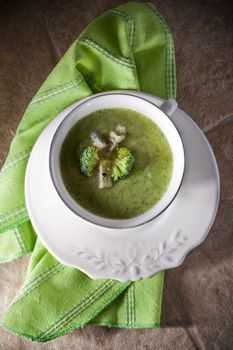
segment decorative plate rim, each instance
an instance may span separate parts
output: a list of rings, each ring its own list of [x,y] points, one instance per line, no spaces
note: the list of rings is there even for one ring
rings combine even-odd
[[[93,248],[87,248],[77,244],[76,248],[79,249],[79,260],[75,264],[68,261],[61,256],[56,249],[53,249],[43,235],[32,209],[32,204],[30,196],[29,182],[31,167],[33,156],[33,150],[30,157],[26,171],[25,182],[25,191],[26,203],[31,221],[41,241],[51,253],[53,255],[62,263],[68,266],[77,268],[93,279],[99,279],[97,278],[107,279],[109,278],[118,280],[123,282],[130,280],[134,281],[139,279],[152,277],[154,275],[165,269],[177,267],[182,264],[185,258],[189,253],[192,250],[203,242],[207,236],[211,228],[217,213],[220,195],[220,179],[217,164],[212,150],[205,135],[193,121],[192,119],[187,116],[193,127],[196,127],[199,131],[208,148],[212,162],[214,165],[214,169],[216,177],[216,191],[215,206],[207,227],[201,236],[198,241],[194,242],[186,248],[182,255],[181,253],[178,258],[176,257],[175,261],[171,261],[163,266],[157,266],[157,268],[152,271],[142,271],[143,269],[136,263],[135,265],[136,257],[132,258],[132,247],[129,256],[129,258],[133,261],[125,263],[124,267],[131,267],[124,273],[117,273],[113,271],[112,273],[107,271],[105,277],[99,272],[105,267],[99,264],[102,268],[89,269],[90,264],[86,263],[86,266],[81,260],[85,260],[85,250],[86,252],[86,259],[89,253],[89,259],[92,255],[92,261],[95,254]],[[162,103],[163,99],[143,93],[135,93],[135,95],[143,95],[144,98],[153,99],[154,103]],[[172,234],[183,238],[183,246],[187,241],[186,235],[182,235],[179,229],[176,229]],[[64,116],[68,113],[67,110],[70,110],[81,102],[78,102],[69,107],[57,116],[57,118],[63,114]],[[107,255],[112,254],[107,252],[105,258],[106,266],[108,260]],[[153,247],[151,251],[155,252],[158,247]],[[132,241],[132,246],[138,241]],[[102,255],[97,255],[97,259]],[[185,113],[179,109],[180,112]],[[148,257],[148,259],[152,258],[154,257]],[[118,92],[122,94],[122,91]],[[97,253],[101,254],[101,252]]]

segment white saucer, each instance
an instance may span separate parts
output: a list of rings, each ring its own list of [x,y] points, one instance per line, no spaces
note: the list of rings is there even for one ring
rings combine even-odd
[[[153,276],[160,271],[180,265],[188,253],[205,239],[213,223],[218,208],[220,189],[218,168],[211,148],[206,138],[202,132],[187,114],[179,109],[172,115],[172,119],[180,133],[184,144],[186,161],[184,179],[178,195],[166,211],[152,221],[140,227],[128,229],[117,229],[103,228],[88,222],[74,214],[62,201],[54,188],[49,172],[49,149],[52,138],[58,125],[70,111],[81,102],[74,104],[61,113],[47,126],[38,139],[33,149],[28,163],[25,180],[25,193],[27,207],[32,224],[39,238],[52,255],[56,257],[62,263],[79,269],[94,279],[115,279],[120,281],[137,280]],[[134,94],[145,98],[159,106],[162,104],[163,100],[157,97],[135,92]]]

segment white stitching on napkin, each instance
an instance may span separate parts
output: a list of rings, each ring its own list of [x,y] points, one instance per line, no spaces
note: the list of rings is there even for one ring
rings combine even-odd
[[[44,92],[38,93],[35,97],[30,103],[29,106],[31,106],[45,100],[55,96],[61,93],[65,92],[70,89],[79,85],[79,83],[84,79],[82,78],[78,78],[80,79],[73,80],[67,83],[49,90]]]

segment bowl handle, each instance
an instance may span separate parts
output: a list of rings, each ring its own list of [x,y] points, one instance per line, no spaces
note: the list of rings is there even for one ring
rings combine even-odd
[[[173,99],[169,99],[165,101],[160,107],[160,109],[164,112],[169,116],[171,116],[175,111],[178,107],[178,106],[177,102]]]

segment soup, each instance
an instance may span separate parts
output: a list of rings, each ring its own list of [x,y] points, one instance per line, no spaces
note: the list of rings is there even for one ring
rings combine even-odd
[[[166,191],[172,176],[173,160],[171,149],[169,144],[165,136],[159,127],[152,120],[132,110],[116,108],[118,109],[105,109],[97,111],[85,117],[76,123],[66,136],[61,149],[60,158],[60,164],[62,179],[67,190],[77,203],[88,211],[98,216],[110,219],[128,219],[142,214],[151,208],[162,198]],[[125,147],[130,150],[135,161],[129,175],[113,183],[112,187],[101,189],[98,186],[98,175],[95,171],[93,176],[87,177],[81,172],[80,167],[79,158],[85,148],[91,145],[90,140],[90,134],[94,131],[100,135],[102,139],[107,139],[110,131],[115,129],[117,125],[123,125],[126,130],[125,139],[120,143],[119,147]]]

